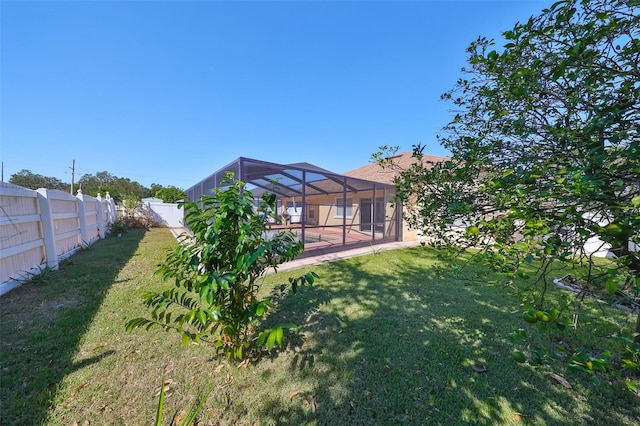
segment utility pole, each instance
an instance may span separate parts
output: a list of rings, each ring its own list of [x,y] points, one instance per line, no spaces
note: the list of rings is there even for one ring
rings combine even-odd
[[[72,165],[70,168],[72,172],[71,179],[71,185],[70,194],[73,195],[74,193],[74,184],[75,166],[75,160],[72,160]]]
[[[4,182],[4,162],[2,162],[1,165],[1,175],[0,182]]]

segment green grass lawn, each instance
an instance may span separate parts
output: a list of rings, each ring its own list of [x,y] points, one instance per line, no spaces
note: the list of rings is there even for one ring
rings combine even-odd
[[[268,323],[296,322],[301,328],[287,334],[287,349],[242,367],[216,356],[206,344],[182,346],[179,335],[158,330],[126,332],[123,325],[131,318],[148,314],[141,300],[145,291],[169,286],[152,274],[176,241],[167,229],[144,231],[133,230],[119,238],[102,240],[64,262],[59,271],[46,273],[0,298],[0,423],[8,425],[140,425],[153,423],[161,381],[167,381],[166,412],[170,415],[188,407],[202,389],[214,387],[199,418],[202,425],[363,425],[554,424],[631,425],[640,423],[640,400],[618,381],[594,386],[588,376],[567,371],[563,360],[538,369],[513,361],[508,334],[521,327],[535,334],[537,329],[522,321],[516,283],[510,286],[471,267],[464,270],[467,277],[483,277],[474,281],[441,273],[448,268],[433,250],[420,248],[380,252],[310,268],[321,276],[314,285],[280,301]],[[596,322],[605,312],[631,329],[634,319],[624,312],[593,304],[580,319],[585,329],[576,335],[568,331],[563,335],[539,334],[538,340],[564,339],[577,345],[594,346],[618,329],[614,322]],[[266,277],[264,292],[301,271],[292,271]],[[562,375],[571,385],[571,390],[564,387],[548,373]],[[557,298],[563,290],[551,288],[549,298]]]

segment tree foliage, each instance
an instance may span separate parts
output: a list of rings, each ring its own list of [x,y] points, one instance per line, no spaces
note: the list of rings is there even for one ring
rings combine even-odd
[[[168,203],[173,203],[184,199],[185,195],[183,190],[171,185],[166,187],[153,183],[150,189],[131,179],[118,177],[106,171],[102,171],[94,174],[84,174],[75,184],[75,189],[81,189],[83,193],[94,197],[100,194],[104,197],[107,193],[118,203],[125,201],[126,205],[132,208],[136,206],[142,198],[154,196]],[[29,170],[24,169],[19,172],[11,175],[9,182],[30,189],[46,188],[69,191],[71,184],[63,182],[57,178],[44,176],[33,173]]]
[[[161,199],[166,203],[174,203],[185,199],[186,195],[183,190],[174,186],[163,187],[163,186],[156,184],[152,184],[151,188],[155,197]]]
[[[277,345],[282,346],[284,328],[295,328],[295,324],[282,324],[258,333],[257,326],[273,305],[270,298],[258,299],[258,293],[267,270],[294,258],[303,251],[303,245],[290,230],[275,232],[269,230],[269,215],[275,211],[276,196],[267,192],[263,195],[257,206],[251,192],[246,190],[243,182],[232,180],[232,175],[227,175],[222,188],[217,188],[212,196],[202,196],[200,203],[184,202],[185,222],[193,235],[185,235],[182,244],[168,254],[165,262],[158,271],[164,279],[173,281],[173,288],[160,292],[147,295],[145,304],[152,309],[151,318],[135,318],[128,322],[127,329],[157,326],[180,333],[184,344],[201,340],[211,342],[217,350],[232,358],[241,359],[252,344],[270,349]],[[294,293],[300,285],[312,284],[317,274],[311,272],[289,281],[290,288]]]
[[[640,243],[640,2],[616,0],[560,1],[539,14],[503,33],[505,41],[501,47],[481,36],[468,47],[468,65],[452,90],[441,97],[454,105],[454,117],[438,140],[453,154],[450,161],[434,164],[423,162],[423,146],[414,147],[415,164],[399,173],[397,186],[400,197],[414,204],[406,213],[409,223],[440,245],[481,248],[480,257],[497,269],[516,273],[523,264],[537,259],[542,265],[536,278],[538,289],[523,301],[527,315],[562,322],[562,315],[544,312],[545,290],[550,280],[549,268],[558,261],[583,267],[574,269],[575,278],[586,288],[604,289],[637,300],[640,284],[640,258],[633,248]],[[600,249],[610,245],[615,258],[611,264],[597,263],[585,244],[600,241]],[[393,167],[385,146],[376,156],[384,166]],[[637,335],[634,350],[637,358],[640,347]],[[635,330],[640,333],[640,316]]]
[[[68,191],[70,186],[70,185],[64,183],[60,180],[54,177],[48,177],[33,173],[29,170],[24,169],[19,172],[11,175],[9,182],[15,185],[18,185],[26,188],[35,190],[41,188],[55,189],[59,190]]]
[[[118,203],[126,199],[139,201],[141,199],[151,195],[151,191],[136,181],[132,181],[128,178],[121,178],[113,175],[106,171],[98,172],[94,175],[86,174],[81,177],[78,182],[78,187],[82,189],[83,193],[94,196],[100,193],[103,197],[108,192],[113,199]]]

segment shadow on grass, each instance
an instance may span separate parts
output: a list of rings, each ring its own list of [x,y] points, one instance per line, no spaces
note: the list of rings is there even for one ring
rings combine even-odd
[[[303,403],[284,405],[277,396],[262,402],[259,417],[269,424],[370,425],[375,424],[594,424],[633,424],[640,414],[637,397],[615,385],[593,387],[586,376],[566,375],[575,385],[568,391],[543,371],[517,363],[511,358],[507,335],[523,325],[510,308],[519,304],[514,290],[497,283],[474,283],[443,274],[432,251],[415,248],[384,256],[386,267],[375,266],[377,255],[332,263],[321,272],[320,284],[282,301],[281,308],[271,321],[292,321],[302,326],[297,340],[292,338],[288,349],[296,351],[290,364],[291,375],[311,378],[313,388],[292,396]],[[286,378],[274,386],[287,388]]]
[[[115,284],[119,272],[134,254],[144,235],[144,230],[131,230],[120,238],[108,238],[97,242],[62,262],[58,271],[47,271],[0,298],[0,331],[2,335],[0,346],[0,411],[2,424],[33,424],[45,422],[50,405],[55,403],[59,386],[64,377],[75,371],[111,355],[115,352],[105,349],[101,353],[79,362],[74,362],[77,348],[111,286]]]

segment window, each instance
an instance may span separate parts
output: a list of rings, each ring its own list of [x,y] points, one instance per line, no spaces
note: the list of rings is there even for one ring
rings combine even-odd
[[[344,198],[336,198],[336,205],[335,218],[343,218],[345,214],[345,208],[343,205]],[[346,198],[346,218],[353,218],[353,198]]]

